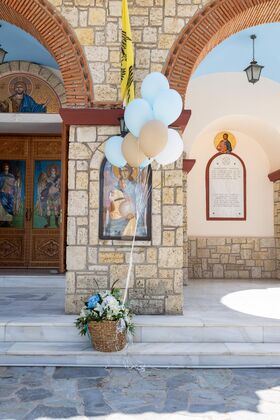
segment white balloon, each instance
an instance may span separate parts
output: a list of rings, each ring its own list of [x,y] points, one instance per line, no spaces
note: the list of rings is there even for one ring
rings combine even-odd
[[[176,161],[181,155],[183,151],[183,141],[180,135],[176,130],[172,129],[168,129],[168,140],[167,144],[161,153],[155,157],[155,160],[160,164],[165,165],[170,164]]]
[[[152,106],[154,102],[156,97],[160,91],[164,90],[169,89],[169,84],[168,80],[162,73],[158,72],[152,72],[145,77],[142,83],[141,89],[141,93],[142,97],[148,101]]]

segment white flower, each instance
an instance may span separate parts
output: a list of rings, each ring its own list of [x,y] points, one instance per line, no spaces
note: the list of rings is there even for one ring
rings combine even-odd
[[[104,306],[109,305],[107,306],[112,306],[119,305],[116,299],[114,299],[116,298],[112,296],[108,296],[103,300],[102,304],[104,304]]]
[[[88,316],[89,312],[86,307],[85,307],[81,309],[80,316],[86,318]]]
[[[101,317],[104,311],[104,309],[102,305],[98,303],[97,303],[94,309],[96,312],[99,312],[99,314]]]

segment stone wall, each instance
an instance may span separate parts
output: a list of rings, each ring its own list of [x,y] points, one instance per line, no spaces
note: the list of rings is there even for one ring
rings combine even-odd
[[[189,237],[189,279],[199,278],[210,279],[226,278],[233,279],[277,279],[275,238],[214,238],[201,238]]]
[[[274,220],[275,232],[276,252],[276,258],[277,274],[277,278],[280,279],[280,181],[278,181],[274,183]]]
[[[73,27],[80,42],[84,49],[91,70],[94,90],[94,97],[96,101],[115,101],[120,99],[120,56],[121,34],[121,0],[48,0],[54,5]],[[128,0],[132,35],[135,52],[135,69],[136,95],[139,96],[140,85],[144,77],[151,71],[161,71],[166,60],[170,48],[183,27],[187,24],[189,20],[209,0]]]
[[[109,288],[115,280],[119,280],[118,286],[123,288],[125,283],[131,246],[131,242],[111,240],[100,240],[98,236],[99,192],[99,175],[100,167],[104,157],[103,150],[103,143],[110,136],[117,133],[115,127],[71,127],[69,143],[69,157],[67,253],[66,313],[77,313],[82,305],[82,301],[92,292]],[[128,297],[136,313],[148,314],[178,314],[182,312],[183,300],[183,214],[182,161],[177,161],[176,166],[172,165],[167,166],[162,170],[153,170],[152,221],[152,242],[137,242],[134,254],[134,264]]]

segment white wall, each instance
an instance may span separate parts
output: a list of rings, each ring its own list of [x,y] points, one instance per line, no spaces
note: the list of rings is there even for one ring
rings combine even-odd
[[[273,185],[269,180],[267,176],[269,168],[269,161],[262,148],[255,140],[248,136],[236,131],[233,132],[237,139],[237,145],[234,151],[245,163],[247,174],[247,221],[206,221],[206,196],[205,173],[207,164],[210,158],[217,152],[214,146],[214,138],[217,131],[208,131],[197,138],[192,149],[191,158],[196,158],[196,164],[188,176],[188,198],[187,202],[188,220],[188,236],[200,236],[207,237],[211,236],[230,237],[246,236],[269,237],[274,235],[273,206]]]
[[[280,169],[280,84],[271,80],[263,78],[255,85],[249,84],[246,78],[246,74],[241,73],[221,73],[200,77],[191,81],[187,91],[185,108],[192,110],[192,115],[184,133],[185,150],[189,156],[192,152],[192,148],[201,132],[205,130],[211,126],[218,131],[227,130],[238,130],[255,139],[261,146],[268,157],[270,163],[268,173]]]
[[[187,92],[186,107],[192,110],[192,115],[184,133],[185,150],[189,159],[196,159],[196,164],[188,176],[188,197],[187,201],[188,215],[188,236],[212,236],[229,237],[246,236],[269,237],[274,235],[273,204],[273,185],[268,178],[268,174],[280,168],[280,84],[264,78],[254,86],[248,83],[245,75],[241,73],[229,73],[213,74],[192,80]],[[208,161],[217,151],[214,145],[214,136],[221,131],[230,131],[237,137],[237,145],[234,152],[241,157],[245,164],[247,171],[247,221],[206,221],[206,196],[205,173]]]

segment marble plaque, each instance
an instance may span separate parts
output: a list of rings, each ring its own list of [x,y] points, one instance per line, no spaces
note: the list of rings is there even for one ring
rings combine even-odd
[[[245,212],[245,169],[241,160],[235,154],[220,154],[213,159],[210,164],[208,170],[208,219],[239,219],[244,220],[246,215]]]

